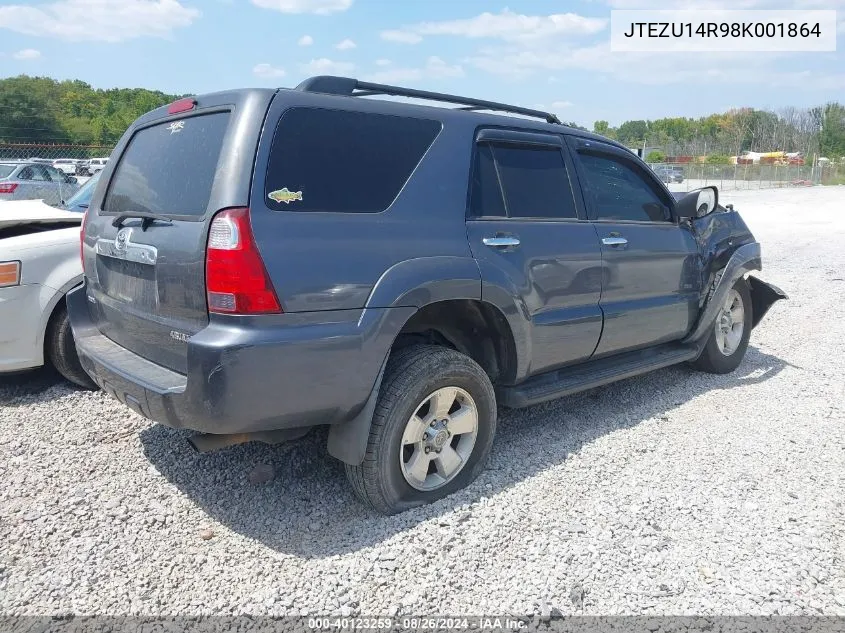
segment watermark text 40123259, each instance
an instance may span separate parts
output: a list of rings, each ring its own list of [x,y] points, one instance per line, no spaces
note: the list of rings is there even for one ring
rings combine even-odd
[[[836,51],[837,19],[836,10],[613,10],[611,14],[611,49],[615,52],[788,52],[810,51],[823,52]]]

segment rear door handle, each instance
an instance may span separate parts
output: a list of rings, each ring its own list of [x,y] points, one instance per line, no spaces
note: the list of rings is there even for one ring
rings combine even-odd
[[[517,237],[509,236],[497,236],[495,237],[487,237],[483,238],[483,244],[494,248],[509,247],[515,247],[520,245],[520,241]]]
[[[628,244],[628,240],[622,237],[613,236],[615,237],[606,237],[602,239],[602,244],[609,246],[623,246]]]

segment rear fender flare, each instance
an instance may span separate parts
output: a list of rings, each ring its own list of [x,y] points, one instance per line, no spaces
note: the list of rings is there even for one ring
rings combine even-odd
[[[481,299],[481,277],[475,260],[468,257],[446,256],[435,256],[405,260],[394,265],[379,278],[369,296],[365,308],[413,307],[420,308],[431,303],[453,299]]]
[[[416,258],[399,262],[386,271],[376,283],[367,301],[366,309],[387,308],[421,308],[431,303],[455,299],[481,299],[481,282],[479,270],[474,260],[466,257],[436,256],[423,258]],[[361,464],[365,454],[374,412],[393,341],[415,311],[409,311],[402,323],[395,323],[390,332],[391,342],[382,361],[381,367],[367,401],[355,416],[330,427],[327,448],[330,455],[347,464],[356,466]]]

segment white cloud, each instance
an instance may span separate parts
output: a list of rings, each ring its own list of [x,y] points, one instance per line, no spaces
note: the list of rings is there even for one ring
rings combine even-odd
[[[354,63],[333,61],[327,58],[312,59],[310,62],[301,66],[301,70],[305,73],[316,75],[330,74],[331,75],[342,75],[353,71],[355,67]]]
[[[275,67],[267,63],[259,63],[253,69],[253,74],[260,78],[267,79],[284,77],[286,74],[285,70],[279,67]]]
[[[41,52],[37,50],[33,49],[24,49],[14,53],[13,56],[16,60],[33,60],[41,58]]]
[[[382,31],[380,35],[383,40],[397,43],[412,44],[420,43],[423,39],[420,35],[409,31],[397,30],[385,30],[387,31]]]
[[[305,47],[313,45],[314,39],[309,35],[304,35],[298,40],[297,44],[300,46]]]
[[[798,88],[805,84],[817,90],[833,91],[845,89],[845,75],[816,70],[796,71],[781,70],[777,65],[782,56],[772,54],[763,56],[738,53],[714,53],[706,55],[695,53],[679,53],[668,55],[661,53],[613,53],[607,41],[584,47],[512,47],[483,49],[475,56],[466,59],[465,63],[487,72],[519,80],[528,78],[537,74],[576,69],[607,75],[619,81],[647,85],[756,84],[789,88]]]
[[[418,68],[404,67],[390,68],[371,74],[367,79],[374,82],[383,83],[412,82],[427,79],[436,79],[459,78],[466,75],[461,65],[450,65],[437,56],[432,56],[427,59],[425,66]]]
[[[351,50],[357,48],[356,44],[353,40],[349,39],[344,39],[335,46],[336,49],[342,51]]]
[[[515,13],[507,9],[497,14],[486,12],[472,18],[437,22],[425,22],[395,30],[384,31],[381,35],[384,40],[406,43],[419,43],[424,36],[449,35],[476,39],[481,38],[499,39],[510,42],[532,41],[557,36],[582,36],[595,34],[605,29],[608,23],[608,19],[587,17],[572,13],[532,16]]]
[[[554,101],[551,105],[551,109],[556,110],[565,109],[573,106],[574,105],[571,101],[565,100],[563,101]]]
[[[57,0],[59,1],[29,6],[14,4],[0,7],[0,27],[28,35],[53,37],[71,41],[91,41],[118,42],[141,37],[169,37],[174,29],[190,26],[200,15],[200,11],[184,5],[178,0]]]
[[[375,62],[377,66],[382,67],[386,67],[392,65],[393,62],[391,60],[381,58],[383,59],[379,59]]]
[[[254,5],[262,8],[276,10],[283,13],[298,14],[310,13],[321,15],[327,15],[333,13],[347,11],[352,5],[354,0],[251,0]]]

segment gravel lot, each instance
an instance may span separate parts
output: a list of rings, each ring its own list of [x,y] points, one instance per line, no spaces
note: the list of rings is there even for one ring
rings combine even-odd
[[[40,372],[0,382],[0,614],[282,614],[351,613],[540,614],[555,608],[564,614],[845,614],[845,247],[845,187],[820,188],[732,193],[724,197],[742,211],[764,248],[764,278],[786,289],[792,300],[776,305],[753,336],[745,363],[733,376],[710,376],[673,368],[523,411],[503,412],[490,466],[472,487],[434,505],[389,518],[369,515],[352,498],[340,465],[325,455],[320,434],[284,447],[245,446],[206,456],[193,455],[182,433],[149,423],[101,394],[76,391]],[[274,479],[260,483],[269,465]]]

